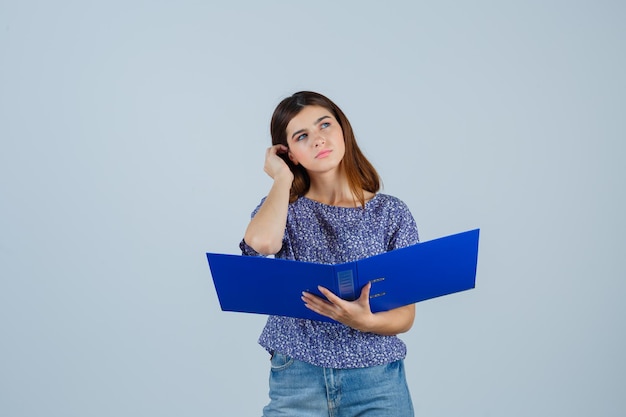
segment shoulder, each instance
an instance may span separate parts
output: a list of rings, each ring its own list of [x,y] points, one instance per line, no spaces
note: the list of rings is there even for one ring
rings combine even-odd
[[[301,211],[312,207],[311,200],[310,200],[305,197],[299,197],[294,201],[289,203],[288,206],[289,211]]]
[[[366,204],[366,211],[372,216],[382,218],[393,224],[397,224],[409,222],[410,223],[414,221],[411,211],[405,202],[397,197],[386,194],[379,193]]]
[[[391,250],[411,245],[419,242],[419,235],[415,220],[406,203],[400,199],[396,197],[384,194],[378,194],[376,199],[379,205],[379,213],[383,213],[387,220],[386,229],[390,234],[388,250]]]
[[[381,193],[377,193],[370,201],[375,205],[379,206],[383,206],[387,208],[394,208],[404,210],[408,210],[408,207],[405,202],[397,197]]]

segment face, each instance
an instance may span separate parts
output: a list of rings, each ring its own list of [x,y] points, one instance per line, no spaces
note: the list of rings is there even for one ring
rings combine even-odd
[[[289,157],[295,164],[301,164],[309,173],[324,172],[335,170],[345,155],[345,146],[342,128],[329,110],[320,106],[306,106],[290,121],[286,129]]]

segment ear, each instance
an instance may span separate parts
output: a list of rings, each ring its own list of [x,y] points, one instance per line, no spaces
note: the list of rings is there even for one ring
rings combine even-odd
[[[298,165],[298,162],[296,158],[292,155],[291,151],[288,151],[288,156],[291,161],[294,165]]]

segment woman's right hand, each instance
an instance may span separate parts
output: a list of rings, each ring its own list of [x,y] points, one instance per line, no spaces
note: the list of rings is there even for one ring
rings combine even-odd
[[[283,175],[287,176],[293,181],[293,174],[286,162],[278,154],[288,154],[288,149],[285,145],[278,144],[267,149],[265,159],[264,170],[271,178],[275,180]]]
[[[256,214],[251,220],[246,230],[244,237],[245,242],[260,254],[267,255],[276,254],[282,247],[285,232],[290,191],[294,176],[286,162],[279,155],[288,153],[288,148],[283,145],[275,145],[267,149],[266,154],[264,170],[273,180],[272,186],[266,198]]]

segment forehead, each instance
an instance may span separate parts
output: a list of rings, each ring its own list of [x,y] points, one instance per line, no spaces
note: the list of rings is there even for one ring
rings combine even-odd
[[[311,106],[306,106],[295,116],[290,121],[287,126],[287,133],[296,131],[302,129],[306,129],[314,126],[319,119],[326,116],[333,117],[331,111],[325,108],[320,106],[313,105]]]

